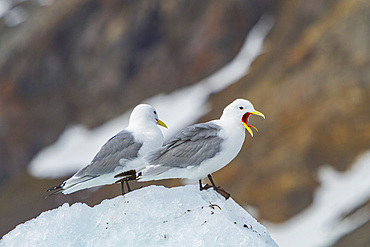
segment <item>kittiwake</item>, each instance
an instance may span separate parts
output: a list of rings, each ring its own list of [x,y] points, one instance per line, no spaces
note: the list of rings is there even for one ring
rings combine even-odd
[[[213,188],[221,194],[227,199],[230,195],[220,187],[216,186],[212,179],[211,174],[222,168],[232,161],[237,155],[241,149],[245,138],[245,128],[253,136],[251,128],[258,129],[253,126],[248,124],[249,116],[256,115],[265,118],[264,114],[255,110],[253,106],[248,100],[242,99],[236,99],[224,109],[220,119],[194,125],[187,127],[181,131],[174,137],[167,142],[164,146],[150,153],[143,158],[147,163],[146,167],[136,172],[138,181],[145,181],[175,178],[182,178],[199,180],[200,190],[211,188],[209,185],[203,186],[200,180],[208,176]]]
[[[167,128],[166,124],[159,119],[155,108],[147,104],[140,104],[133,109],[129,119],[129,124],[127,128],[121,131],[106,142],[88,165],[78,171],[70,178],[62,183],[47,190],[49,192],[54,190],[53,194],[60,192],[64,194],[69,194],[81,190],[97,186],[112,184],[121,181],[122,191],[124,195],[123,181],[125,181],[129,191],[131,190],[126,179],[115,178],[115,175],[125,171],[136,169],[143,165],[142,157],[150,152],[163,145],[163,134],[157,125],[160,125]]]

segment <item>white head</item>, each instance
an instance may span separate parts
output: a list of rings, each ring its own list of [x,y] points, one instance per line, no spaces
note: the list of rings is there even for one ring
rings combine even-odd
[[[236,99],[223,110],[223,113],[220,119],[228,121],[232,121],[245,127],[251,135],[252,136],[253,136],[253,132],[252,132],[251,128],[253,128],[258,131],[256,127],[253,126],[248,124],[249,117],[252,113],[252,115],[257,115],[262,117],[265,118],[264,114],[260,112],[255,110],[253,106],[248,100],[242,99]]]
[[[138,104],[133,110],[130,116],[129,121],[129,126],[135,125],[139,125],[146,126],[153,124],[153,125],[157,124],[167,128],[166,124],[160,120],[159,120],[157,112],[153,106],[146,104]]]

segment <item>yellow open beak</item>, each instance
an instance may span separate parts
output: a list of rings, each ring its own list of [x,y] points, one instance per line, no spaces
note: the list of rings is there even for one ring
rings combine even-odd
[[[255,112],[250,112],[245,114],[243,117],[242,122],[243,120],[243,126],[245,127],[252,137],[253,137],[253,133],[251,129],[252,128],[256,130],[258,133],[258,129],[255,127],[251,125],[247,124],[250,113],[251,114],[263,117],[265,120],[265,118],[264,114],[258,111],[253,111]]]
[[[166,124],[160,120],[158,119],[156,119],[158,125],[162,126],[163,127],[168,128]]]
[[[251,114],[263,117],[265,120],[265,118],[264,114],[258,111],[253,111],[255,112],[250,112]]]

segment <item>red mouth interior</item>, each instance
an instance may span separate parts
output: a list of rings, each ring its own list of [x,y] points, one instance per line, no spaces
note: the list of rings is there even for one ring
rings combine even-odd
[[[256,130],[257,132],[258,130],[257,128],[253,126],[248,124],[249,116],[252,114],[250,113],[247,112],[247,113],[243,115],[242,120],[247,126],[252,128]]]
[[[242,118],[242,120],[246,125],[248,122],[249,116],[252,115],[248,112],[244,114]]]

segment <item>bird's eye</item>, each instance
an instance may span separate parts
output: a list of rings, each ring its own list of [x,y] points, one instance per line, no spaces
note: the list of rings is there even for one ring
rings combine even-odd
[[[240,111],[241,110],[245,109],[243,107],[239,107]]]
[[[156,115],[157,114],[156,111],[154,111],[152,112]]]

